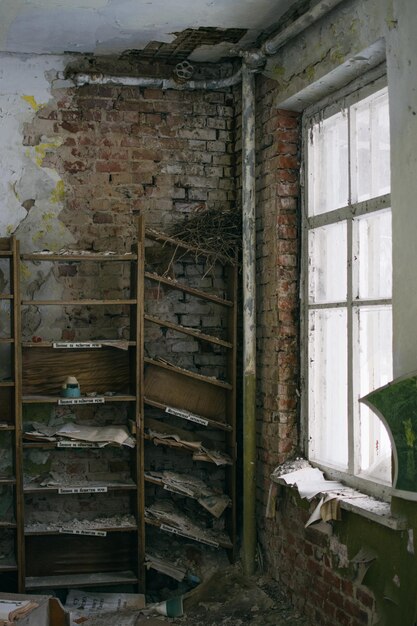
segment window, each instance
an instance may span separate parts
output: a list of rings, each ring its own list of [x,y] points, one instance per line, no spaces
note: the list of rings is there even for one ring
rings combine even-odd
[[[392,379],[392,314],[391,297],[392,285],[390,183],[390,155],[388,93],[386,88],[376,90],[370,86],[320,110],[305,115],[306,176],[303,227],[304,248],[303,297],[305,303],[303,327],[305,368],[306,375],[303,398],[303,411],[308,417],[308,455],[311,460],[331,470],[358,478],[363,480],[391,484],[391,451],[390,440],[383,423],[358,399]]]

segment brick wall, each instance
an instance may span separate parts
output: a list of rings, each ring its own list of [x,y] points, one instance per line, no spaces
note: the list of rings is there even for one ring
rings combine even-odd
[[[300,135],[298,114],[275,109],[276,88],[273,81],[259,79],[257,85],[257,200],[258,204],[257,221],[257,294],[258,300],[257,321],[258,379],[257,418],[258,472],[257,489],[260,538],[266,547],[271,529],[266,527],[264,517],[269,487],[269,477],[274,468],[293,454],[297,444],[298,326],[298,249],[299,141]]]
[[[310,508],[305,501],[301,501],[297,493],[287,488],[282,488],[278,498],[277,512],[273,521],[274,531],[270,539],[270,565],[286,589],[295,607],[310,617],[311,623],[318,626],[360,626],[374,623],[375,603],[372,593],[360,583],[359,570],[349,562],[347,547],[331,534],[331,526],[325,532],[314,525],[304,528],[310,514]]]
[[[311,527],[303,527],[312,510],[289,488],[281,490],[276,514],[267,519],[265,515],[270,485],[270,475],[275,467],[294,455],[298,444],[299,316],[299,199],[300,115],[273,107],[278,93],[273,82],[258,77],[257,84],[257,312],[258,389],[257,404],[257,504],[258,538],[261,544],[266,568],[272,576],[281,582],[296,608],[307,615],[314,626],[356,626],[374,623],[375,602],[367,587],[351,582],[355,575],[348,561],[347,547],[336,538]]]
[[[38,147],[42,166],[54,168],[62,178],[65,186],[62,195],[64,206],[59,218],[73,234],[81,248],[107,249],[126,248],[132,237],[132,211],[142,209],[147,218],[147,222],[162,229],[168,228],[172,222],[183,217],[199,205],[222,209],[230,207],[235,200],[234,183],[231,175],[233,102],[231,93],[217,92],[209,93],[102,86],[85,86],[77,90],[67,89],[54,91],[55,100],[39,110],[31,125],[26,128],[25,144]]]
[[[32,124],[26,130],[26,144],[38,150],[42,167],[55,168],[65,184],[62,195],[63,209],[59,218],[72,234],[79,248],[127,250],[134,236],[133,219],[135,211],[142,210],[149,225],[163,229],[200,207],[227,209],[240,204],[240,91],[205,93],[91,86],[76,90],[55,91],[56,101],[39,110]],[[323,626],[366,624],[373,607],[373,600],[364,588],[354,586],[338,571],[330,549],[330,539],[304,527],[306,510],[287,492],[275,519],[265,519],[265,513],[272,469],[295,453],[298,438],[297,391],[299,374],[298,299],[299,230],[298,226],[300,121],[298,114],[275,109],[276,87],[272,81],[257,77],[257,234],[258,362],[257,431],[258,458],[257,477],[258,530],[267,569],[286,587],[298,609],[309,612],[313,623]],[[148,349],[151,356],[168,356],[178,364],[209,375],[222,375],[220,364],[224,356],[216,349],[203,352],[194,340],[170,331],[163,335],[159,327],[147,323]],[[161,302],[159,290],[149,284],[146,297],[150,313],[221,336],[223,323],[214,306],[192,302],[175,293]],[[223,277],[219,270],[206,275],[204,268],[180,262],[174,267],[175,275],[197,286],[204,276],[205,288],[215,291],[222,288]],[[97,284],[97,277],[86,272],[75,275],[68,265],[62,264],[59,278],[69,292],[80,285],[85,289]],[[89,321],[81,318],[70,337],[63,319],[59,321],[64,339],[83,339]],[[127,284],[127,276],[114,277],[123,286]]]

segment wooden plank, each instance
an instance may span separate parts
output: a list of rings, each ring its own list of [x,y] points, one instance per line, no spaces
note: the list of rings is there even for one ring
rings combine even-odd
[[[126,394],[129,390],[129,359],[127,351],[104,347],[99,350],[94,348],[76,350],[41,348],[34,350],[24,350],[22,363],[23,371],[23,377],[22,382],[24,395],[59,395],[63,383],[68,375],[74,375],[78,380],[82,394],[95,392],[99,395],[109,391]]]
[[[207,422],[207,426],[225,431],[229,431],[233,428],[225,422],[216,421],[206,417],[204,418]],[[160,409],[169,414],[169,412],[165,409],[176,408],[180,407],[171,407],[164,403],[155,401],[150,399],[145,396],[144,399],[144,403],[150,406]],[[183,404],[181,408],[183,410]],[[188,421],[193,421],[192,419]]]
[[[109,586],[123,584],[137,584],[138,580],[133,571],[126,570],[119,572],[96,572],[89,574],[75,574],[48,576],[33,577],[29,576],[25,578],[25,585],[27,589],[62,588],[92,587]]]
[[[164,369],[169,371],[173,374],[177,374],[181,376],[189,377],[207,384],[220,387],[229,390],[233,388],[230,383],[196,373],[192,371],[169,364],[162,361],[158,361],[147,357],[144,358],[144,363],[151,366]]]
[[[1,294],[0,296],[0,300],[13,300],[14,296],[11,294]]]
[[[149,400],[168,406],[179,407],[201,416],[218,421],[224,421],[226,406],[226,391],[224,387],[212,384],[203,378],[197,378],[184,375],[182,371],[178,371],[171,368],[161,367],[158,363],[146,358],[144,389],[145,397]]]
[[[89,489],[89,488],[93,489],[97,487],[106,487],[107,491],[132,491],[137,489],[137,485],[129,483],[121,484],[110,483],[97,485],[93,483],[89,484],[63,484],[60,486],[48,486],[44,487],[31,483],[23,487],[24,494],[40,493],[59,494],[59,489],[63,488],[67,489],[76,488]],[[68,496],[72,494],[64,494]],[[79,495],[75,493],[74,496]]]
[[[133,299],[89,299],[76,299],[54,300],[22,300],[22,305],[45,306],[72,306],[117,305],[132,305],[138,303]]]
[[[189,286],[172,279],[167,278],[155,273],[145,272],[144,274],[145,278],[168,286],[171,288],[179,290],[190,294],[200,299],[210,301],[223,306],[229,307],[233,307],[233,302],[215,295]]]
[[[62,397],[60,396],[31,395],[30,395],[23,395],[22,398],[22,404],[57,404]],[[136,396],[124,394],[118,394],[114,396],[104,396],[104,403],[125,402],[136,402]]]
[[[222,346],[227,348],[231,348],[233,347],[231,343],[220,338],[210,335],[204,333],[192,328],[187,327],[165,320],[160,319],[154,316],[147,314],[145,314],[144,318],[145,320],[163,327],[168,328],[180,333],[187,334],[196,338],[199,340],[206,341],[213,344]]]
[[[106,261],[118,262],[131,261],[137,258],[135,254],[127,253],[122,255],[118,254],[113,254],[113,255],[102,253],[75,254],[53,253],[26,253],[20,255],[21,260],[40,261],[59,261],[67,263],[77,261],[93,261],[108,262]]]
[[[27,566],[26,572],[27,576],[43,576],[79,575],[94,574],[98,572],[113,574],[129,570],[133,572],[136,568],[136,559],[135,555],[136,537],[135,533],[113,533],[103,537],[96,537],[77,535],[58,535],[38,536],[26,536]]]
[[[50,348],[57,349],[59,348],[54,348],[53,344],[58,342],[49,341],[42,341],[38,342],[28,341],[23,341],[21,344],[23,348]],[[120,349],[118,344],[120,344],[120,340],[111,340],[105,339],[101,340],[92,340],[85,343],[101,345],[103,347],[111,347],[115,349]],[[136,347],[136,342],[134,341],[122,341],[130,347]],[[60,343],[75,343],[73,342],[59,342]],[[113,342],[114,346],[111,345]]]

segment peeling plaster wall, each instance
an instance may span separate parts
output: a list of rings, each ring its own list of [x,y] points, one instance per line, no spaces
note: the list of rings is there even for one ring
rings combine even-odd
[[[64,57],[33,57],[9,55],[3,54],[0,58],[0,143],[2,147],[0,154],[0,234],[4,236],[14,233],[22,240],[22,245],[28,250],[59,243],[60,247],[73,241],[73,237],[56,217],[62,209],[62,179],[54,169],[41,167],[43,158],[47,150],[59,145],[59,137],[49,138],[47,129],[39,129],[39,143],[35,146],[24,146],[24,138],[26,125],[30,124],[40,109],[45,106],[52,97],[51,88],[64,84],[59,78],[64,66]]]

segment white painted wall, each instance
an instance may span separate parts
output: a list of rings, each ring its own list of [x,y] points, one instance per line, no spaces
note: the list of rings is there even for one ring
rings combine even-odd
[[[393,211],[393,279],[394,375],[399,376],[417,369],[417,35],[417,6],[412,0],[394,0],[394,12],[398,21],[397,28],[390,31],[387,46],[388,78],[390,98],[391,132],[392,203]]]
[[[44,247],[60,247],[73,240],[57,218],[62,206],[57,191],[63,184],[58,173],[50,168],[40,167],[46,149],[53,148],[57,143],[57,137],[42,136],[40,144],[36,146],[24,146],[25,125],[30,123],[38,109],[46,104],[51,98],[51,88],[66,84],[60,79],[64,64],[64,57],[42,56],[33,56],[0,54],[0,237],[15,233],[22,241],[22,247],[27,251]],[[34,205],[28,210],[23,207],[23,203],[28,200],[34,201]]]

